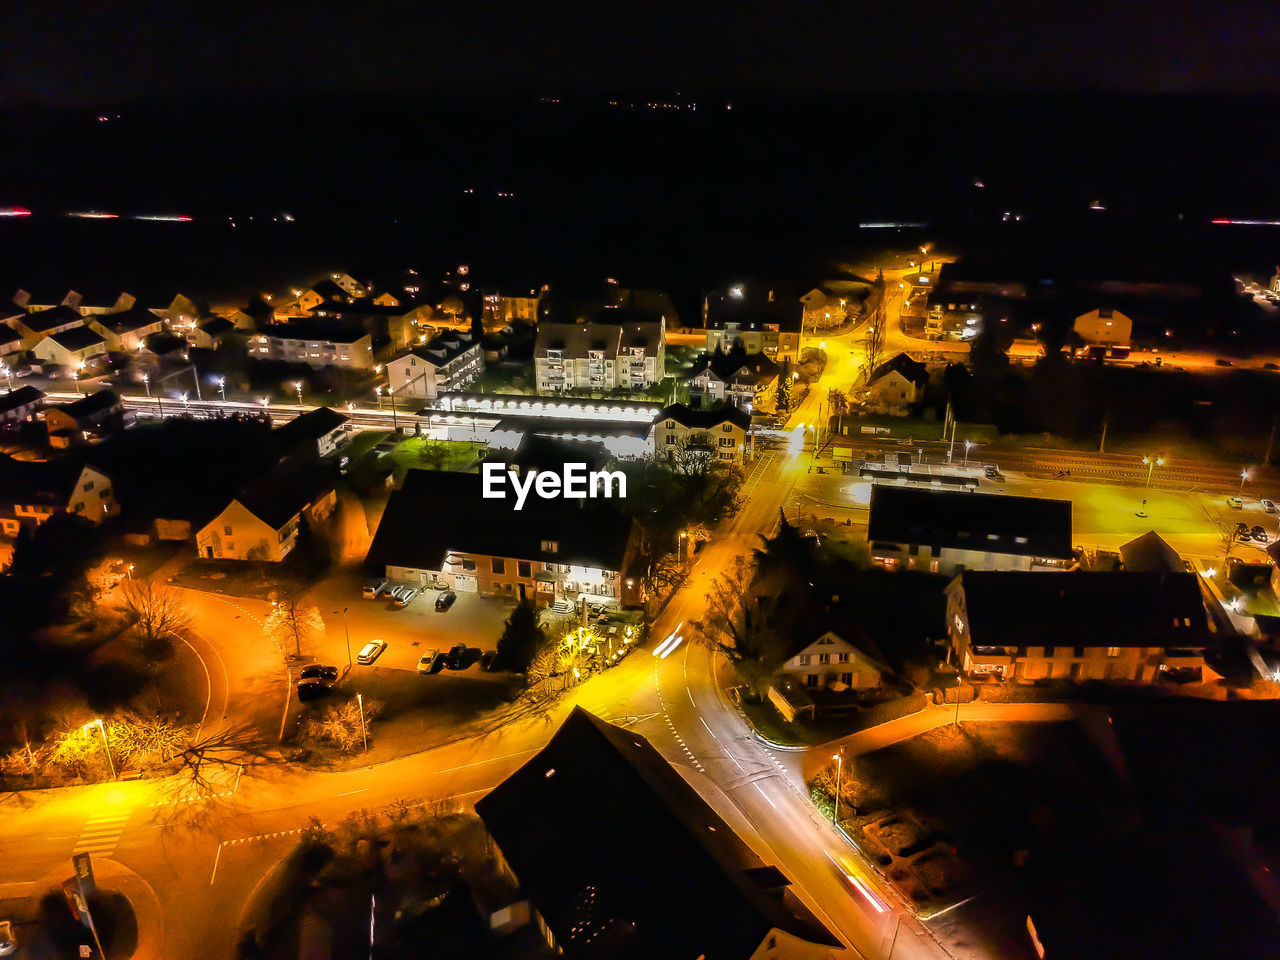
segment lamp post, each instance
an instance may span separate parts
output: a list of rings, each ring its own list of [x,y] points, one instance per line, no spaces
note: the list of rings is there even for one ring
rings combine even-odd
[[[220,398],[224,403],[226,399],[225,392],[225,376],[220,376],[215,379],[219,390]]]
[[[963,681],[963,675],[958,672],[957,679],[956,712],[955,717],[955,724],[958,728],[960,709],[960,691]]]
[[[135,564],[128,564],[126,568],[126,572],[129,580],[132,581],[132,573],[135,567]]]
[[[303,385],[302,381],[296,381],[294,385],[298,400],[299,405],[303,404],[302,403],[302,389]]]
[[[349,671],[353,666],[348,623],[347,618],[348,608],[344,607],[342,611],[344,620],[344,631],[346,639],[346,644],[348,655],[348,659]]]
[[[89,729],[96,726],[101,736],[112,780],[116,779],[113,760],[112,760],[107,739],[105,735],[105,729],[101,718],[98,718],[85,724],[82,728],[82,732],[85,736],[89,736]]]
[[[1247,468],[1241,471],[1241,483],[1239,492],[1242,496],[1245,482],[1250,478],[1250,472]]]
[[[1144,456],[1141,463],[1148,465],[1148,474],[1145,485],[1149,488],[1153,472],[1155,466],[1163,466],[1165,461],[1161,458],[1152,458]]]
[[[12,371],[6,364],[0,364],[0,374],[2,374],[6,377],[7,383],[7,387],[10,392],[13,390],[12,385]]]
[[[150,378],[149,373],[142,373],[142,379],[146,393],[147,398],[151,397],[149,384]]]
[[[964,460],[964,468],[967,469],[967,463],[970,450],[973,445],[970,440],[966,439],[964,442],[965,453]]]
[[[832,819],[832,823],[838,826],[838,816],[840,799],[842,782],[842,764],[844,752],[843,746],[838,753],[831,757],[837,762],[837,777]]]
[[[368,750],[367,737],[367,729],[363,707],[362,693],[357,693],[357,697],[360,713],[362,729],[362,733],[364,744],[364,751],[367,755]]]
[[[377,385],[375,388],[375,393],[378,399],[379,409],[383,409],[383,403],[382,399],[383,393],[383,389],[382,385]]]
[[[72,371],[72,376],[76,386],[77,393],[82,396],[83,392],[80,385],[79,376],[80,371],[77,369]]]

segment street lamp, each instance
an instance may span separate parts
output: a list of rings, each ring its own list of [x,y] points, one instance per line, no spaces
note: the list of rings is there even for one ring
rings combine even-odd
[[[298,402],[301,406],[302,402],[302,389],[303,385],[302,381],[296,381],[294,384],[298,399]]]
[[[151,398],[149,382],[150,378],[148,373],[142,373],[142,379],[146,393],[147,398]]]
[[[189,396],[187,392],[181,392],[179,396],[184,405],[186,409],[189,405],[188,396]]]
[[[82,730],[82,734],[88,737],[90,728],[96,726],[101,736],[112,780],[116,780],[116,775],[108,744],[102,719],[98,718],[83,725]]]
[[[225,376],[217,376],[216,381],[219,390],[220,398],[224,403],[226,399],[225,392]]]
[[[12,392],[12,381],[11,370],[6,364],[0,364],[0,374],[2,374],[6,377],[8,390]]]
[[[1250,479],[1250,472],[1247,468],[1241,471],[1241,475],[1240,495],[1243,494],[1244,485],[1247,480]]]
[[[128,564],[126,568],[126,572],[129,580],[133,579],[132,575],[135,565],[133,564]]]
[[[837,776],[832,819],[833,824],[838,825],[838,814],[841,791],[842,779],[842,763],[844,752],[843,746],[838,753],[833,755],[831,758],[837,762]]]
[[[383,393],[383,389],[382,385],[377,385],[375,388],[375,393],[378,399],[379,407],[380,410],[383,409],[383,404],[382,399]]]
[[[269,408],[270,402],[270,397],[261,397],[257,400],[263,407],[265,412]]]
[[[362,729],[362,733],[364,745],[364,751],[366,755],[368,751],[367,734],[367,729],[364,711],[363,710],[363,702],[361,693],[357,693],[357,698],[359,707]]]
[[[81,389],[79,379],[79,375],[80,371],[77,369],[72,371],[72,376],[76,386],[77,392],[79,395],[83,395],[83,391]]]
[[[958,673],[957,678],[956,712],[955,719],[955,724],[958,728],[960,709],[960,691],[963,681],[963,675]]]
[[[1165,462],[1163,458],[1152,458],[1144,456],[1141,463],[1148,465],[1148,476],[1145,485],[1149,488],[1153,472],[1155,466],[1163,466]]]
[[[970,450],[973,445],[972,441],[966,439],[964,442],[965,453],[964,462],[964,468],[967,469],[967,462]]]

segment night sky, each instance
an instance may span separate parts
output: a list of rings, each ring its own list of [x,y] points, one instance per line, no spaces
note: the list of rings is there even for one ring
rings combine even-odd
[[[469,0],[451,3],[377,2],[350,4],[337,14],[312,3],[204,2],[200,3],[9,0],[0,45],[0,105],[122,103],[207,95],[274,96],[319,92],[438,94],[549,94],[922,91],[1220,91],[1280,94],[1280,3],[1159,3],[1143,0],[1061,3],[996,0],[987,3],[719,2],[701,4]]]

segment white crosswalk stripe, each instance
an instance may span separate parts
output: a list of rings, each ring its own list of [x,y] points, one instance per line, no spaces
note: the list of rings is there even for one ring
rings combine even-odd
[[[90,817],[81,833],[73,852],[78,853],[84,852],[107,855],[114,851],[132,813],[132,809],[122,810],[114,809],[108,812],[97,813]]]

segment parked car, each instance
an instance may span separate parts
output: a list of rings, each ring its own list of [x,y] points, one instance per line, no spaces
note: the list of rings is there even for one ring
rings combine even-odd
[[[1253,538],[1248,525],[1242,522],[1238,522],[1235,526],[1233,535],[1238,542],[1248,542]]]
[[[330,683],[336,682],[339,672],[337,667],[328,665],[316,665],[312,664],[300,669],[298,676],[299,681],[312,680],[321,680]]]
[[[496,659],[496,651],[487,651],[482,654],[480,661],[481,670],[488,672],[494,669],[494,663]]]
[[[438,648],[428,648],[419,659],[416,670],[420,673],[429,673],[434,670],[436,661],[440,654]]]
[[[1268,542],[1269,538],[1267,533],[1264,528],[1259,525],[1256,525],[1251,528],[1250,533],[1254,541],[1265,543]]]
[[[456,600],[456,594],[452,591],[446,591],[437,598],[435,606],[437,611],[447,611],[453,604]]]
[[[1003,481],[1004,477],[996,465],[992,464],[986,464],[983,468],[985,477],[992,480],[998,480]]]
[[[1272,514],[1277,513],[1277,506],[1271,499],[1262,499],[1259,504],[1265,513]]]
[[[1233,362],[1227,359],[1219,357],[1214,361],[1217,366],[1228,367],[1233,366]]]
[[[462,644],[457,644],[451,648],[447,656],[446,664],[451,669],[461,669],[467,653],[467,647]]]
[[[1227,505],[1233,509],[1243,509],[1243,499],[1239,496],[1232,496],[1227,498]]]
[[[398,597],[393,598],[393,603],[399,607],[405,607],[417,596],[419,591],[415,588],[404,588]]]
[[[314,679],[299,682],[297,686],[298,699],[303,702],[311,701],[328,695],[333,689],[330,685],[320,680]]]
[[[388,581],[384,578],[379,578],[365,584],[361,593],[365,599],[375,599],[387,589]]]
[[[410,589],[409,587],[400,585],[391,587],[386,595],[394,604],[402,595]]]
[[[19,944],[11,921],[0,921],[0,957],[9,956],[14,954],[18,948]]]
[[[365,665],[372,664],[381,654],[387,648],[387,643],[382,640],[373,640],[366,644],[361,650],[357,656],[357,662]]]

